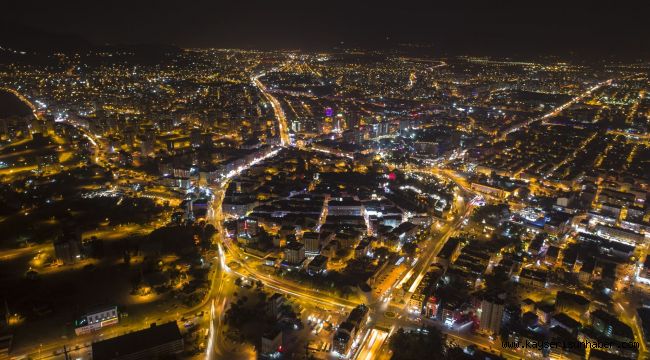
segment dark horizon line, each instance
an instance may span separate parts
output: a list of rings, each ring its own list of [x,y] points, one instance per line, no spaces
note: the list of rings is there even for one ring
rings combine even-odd
[[[172,41],[164,42],[159,41],[139,42],[101,42],[92,41],[79,34],[73,32],[47,31],[34,27],[5,23],[0,27],[14,31],[0,31],[0,45],[18,50],[32,52],[55,52],[84,51],[109,47],[138,49],[171,48],[190,50],[195,49],[220,49],[274,51],[326,51],[352,49],[368,51],[391,51],[415,54],[433,50],[439,54],[419,54],[427,57],[468,56],[484,56],[506,58],[534,58],[553,57],[594,62],[610,60],[622,60],[636,62],[650,61],[650,48],[636,47],[638,51],[634,53],[628,43],[617,43],[610,38],[610,45],[620,48],[615,50],[586,47],[572,49],[565,45],[552,48],[543,44],[532,47],[523,45],[516,41],[502,41],[490,35],[479,41],[458,41],[457,39],[435,40],[409,39],[403,36],[383,38],[377,37],[361,39],[350,38],[338,41],[331,39],[309,39],[309,45],[304,44],[305,40],[299,41],[283,39],[284,44],[267,42],[263,45],[245,41],[227,41],[221,40],[209,45],[202,41],[196,44],[179,45]]]

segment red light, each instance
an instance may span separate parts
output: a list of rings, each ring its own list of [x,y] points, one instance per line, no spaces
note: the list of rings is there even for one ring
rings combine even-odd
[[[282,350],[283,350],[281,345],[279,345],[278,348],[278,352],[282,352]]]
[[[396,180],[396,174],[393,172],[392,172],[388,174],[388,179],[392,181]]]

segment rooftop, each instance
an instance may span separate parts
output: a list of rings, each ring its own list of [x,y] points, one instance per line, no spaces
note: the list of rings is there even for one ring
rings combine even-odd
[[[92,344],[92,358],[95,360],[113,359],[117,357],[132,354],[155,347],[182,339],[179,329],[175,321],[158,326],[154,325],[149,328],[98,342]]]

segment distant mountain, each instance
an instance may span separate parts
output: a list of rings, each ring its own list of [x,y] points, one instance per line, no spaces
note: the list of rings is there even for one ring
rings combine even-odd
[[[80,36],[75,34],[51,32],[30,27],[8,23],[4,23],[0,25],[0,47],[14,51],[23,52],[45,52],[66,51],[82,49],[91,47],[92,45],[89,41]]]
[[[154,44],[105,44],[101,45],[95,44],[76,34],[50,32],[30,27],[12,25],[8,24],[0,24],[0,63],[15,63],[47,65],[53,64],[58,61],[50,56],[43,56],[58,52],[67,53],[80,53],[87,63],[102,63],[124,61],[134,64],[155,64],[168,55],[180,52],[180,48],[172,45]],[[102,52],[117,54],[109,59],[95,55]]]

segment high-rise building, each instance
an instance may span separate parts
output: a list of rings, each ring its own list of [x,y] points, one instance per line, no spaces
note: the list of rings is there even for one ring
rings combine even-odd
[[[155,134],[151,131],[144,133],[141,137],[141,141],[140,145],[141,153],[143,156],[147,156],[154,153],[155,147]]]
[[[496,297],[487,297],[481,300],[480,315],[480,321],[479,330],[486,333],[493,334],[498,334],[500,330],[504,312],[504,302],[500,299]]]
[[[357,128],[360,124],[360,119],[358,113],[355,111],[351,111],[347,114],[346,119],[348,129],[353,129]]]
[[[286,299],[280,293],[274,293],[268,300],[266,304],[266,313],[276,319],[279,319],[281,315],[281,311]]]
[[[170,152],[175,150],[176,145],[174,140],[167,140],[166,143],[167,150],[170,151]]]
[[[300,121],[296,120],[295,120],[291,122],[291,127],[293,131],[293,132],[298,133],[302,131],[302,125]]]
[[[202,144],[203,137],[200,129],[195,128],[190,131],[190,142],[192,147],[197,148],[195,147],[200,147]]]
[[[265,333],[264,333],[261,339],[261,354],[267,356],[273,357],[272,354],[279,354],[280,351],[282,351],[282,347],[283,339],[281,329],[275,328],[270,331]]]
[[[372,136],[374,137],[378,137],[388,135],[390,134],[390,122],[386,121],[382,122],[378,123],[372,124]]]
[[[163,132],[167,132],[171,131],[174,127],[174,120],[170,117],[162,117],[158,122],[158,128]]]
[[[78,260],[80,256],[80,252],[79,248],[75,242],[68,239],[62,239],[54,242],[55,255],[58,260],[65,264],[71,264]]]
[[[631,342],[634,338],[633,330],[626,324],[621,321],[615,316],[601,309],[598,309],[591,312],[590,315],[591,325],[595,331],[613,339],[624,342]]]
[[[6,119],[0,119],[0,138],[3,139],[7,138],[9,134],[9,127]]]
[[[289,264],[293,265],[297,265],[303,262],[305,258],[305,247],[303,244],[296,242],[292,242],[286,245],[285,252],[285,261]]]
[[[584,297],[580,295],[567,292],[563,291],[557,291],[556,298],[555,307],[558,311],[566,313],[573,316],[574,318],[579,319],[585,316],[585,315],[589,309],[590,301]]]
[[[345,125],[345,121],[342,114],[337,114],[333,122],[333,130],[336,132],[340,132],[344,130]]]
[[[305,253],[308,255],[316,255],[320,253],[321,244],[320,243],[320,233],[314,232],[304,232],[303,235],[303,242],[305,246]]]
[[[124,130],[122,134],[123,138],[123,142],[127,147],[132,148],[136,142],[137,133],[135,128],[131,127],[127,128],[129,129]]]
[[[354,327],[354,325],[346,321],[340,324],[337,330],[333,336],[332,347],[333,352],[337,354],[342,357],[347,357],[348,351],[349,353],[353,340],[354,336],[356,335],[356,330]]]
[[[410,119],[400,119],[399,122],[399,131],[400,135],[405,135],[406,132],[410,129],[411,123]]]
[[[79,231],[66,231],[63,235],[58,238],[54,243],[55,256],[57,260],[65,264],[71,264],[79,260],[81,256],[81,235]]]
[[[344,357],[348,355],[353,342],[357,335],[363,332],[369,317],[369,310],[367,306],[363,305],[360,305],[351,311],[346,321],[340,324],[338,329],[333,336],[332,347],[333,351]]]

